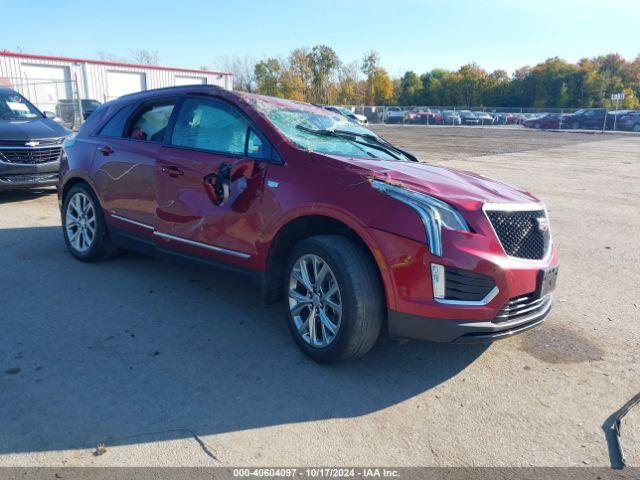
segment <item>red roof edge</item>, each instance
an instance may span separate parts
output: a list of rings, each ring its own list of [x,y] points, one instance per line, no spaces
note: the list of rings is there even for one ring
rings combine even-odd
[[[117,62],[69,57],[33,54],[18,52],[14,52],[6,50],[0,50],[0,55],[22,58],[33,59],[71,62],[80,62],[111,66],[129,67],[162,70],[169,70],[181,72],[222,75],[233,76],[231,72],[218,71],[194,69],[181,68],[177,67],[169,67],[154,65],[148,65],[131,63]]]

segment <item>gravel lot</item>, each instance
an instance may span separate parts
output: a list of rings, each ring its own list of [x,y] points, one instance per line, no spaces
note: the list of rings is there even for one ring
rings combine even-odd
[[[242,279],[217,272],[209,273],[132,254],[101,264],[83,264],[72,259],[63,246],[55,195],[38,193],[0,193],[0,465],[153,465],[182,466],[217,465],[562,466],[608,466],[611,462],[603,425],[640,387],[640,137],[480,128],[399,127],[378,127],[383,136],[419,154],[425,160],[492,176],[536,193],[546,201],[561,259],[561,272],[554,311],[544,325],[521,336],[486,346],[456,346],[412,342],[405,345],[386,339],[359,363],[327,367],[314,364],[300,353],[289,336],[278,305],[264,308]],[[640,466],[640,408],[629,415],[623,431],[631,465]],[[189,432],[197,433],[210,450],[203,450]],[[93,456],[96,445],[106,443],[106,454]]]

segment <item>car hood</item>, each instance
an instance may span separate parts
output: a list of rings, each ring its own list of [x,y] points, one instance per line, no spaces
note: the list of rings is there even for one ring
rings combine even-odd
[[[14,140],[19,141],[23,141],[43,139],[58,138],[68,135],[72,132],[51,119],[47,118],[40,119],[27,121],[5,120],[0,120],[0,141]]]
[[[433,166],[425,163],[371,160],[361,159],[347,159],[349,163],[362,170],[363,174],[371,179],[376,179],[400,186],[435,197],[464,210],[475,211],[481,209],[484,203],[510,203],[517,204],[539,202],[537,198],[530,194],[505,183],[468,172]]]

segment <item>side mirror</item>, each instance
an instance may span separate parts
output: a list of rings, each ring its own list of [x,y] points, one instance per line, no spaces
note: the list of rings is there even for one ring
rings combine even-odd
[[[48,111],[44,111],[43,113],[46,118],[55,119],[57,116],[54,112]]]
[[[203,180],[205,188],[210,199],[215,205],[220,206],[224,205],[229,198],[231,178],[231,169],[229,164],[223,163],[220,166],[217,172],[205,176]]]
[[[232,165],[223,162],[219,167],[218,171],[210,174],[203,178],[203,182],[208,195],[210,199],[215,205],[220,206],[224,205],[229,198],[230,194],[231,184],[242,177],[249,179],[253,174],[255,160],[244,160]]]

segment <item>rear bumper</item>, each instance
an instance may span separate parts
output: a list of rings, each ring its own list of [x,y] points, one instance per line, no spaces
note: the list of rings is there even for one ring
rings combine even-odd
[[[521,317],[514,321],[499,323],[492,320],[486,321],[455,320],[451,319],[431,318],[389,310],[388,315],[388,329],[391,336],[402,338],[449,343],[487,343],[506,338],[524,332],[541,324],[549,314],[552,306],[552,297],[548,294],[548,298],[540,309],[528,315]]]

